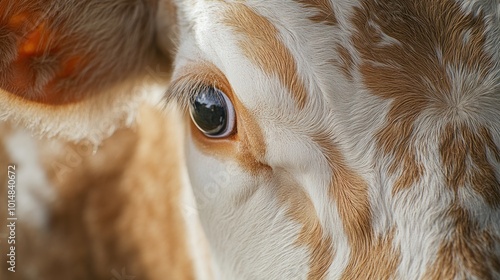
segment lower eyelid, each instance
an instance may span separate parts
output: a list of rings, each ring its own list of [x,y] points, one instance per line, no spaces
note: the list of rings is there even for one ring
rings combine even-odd
[[[236,114],[234,106],[230,99],[223,92],[223,96],[227,105],[227,126],[224,132],[220,137],[225,137],[233,133],[233,132],[236,127]]]

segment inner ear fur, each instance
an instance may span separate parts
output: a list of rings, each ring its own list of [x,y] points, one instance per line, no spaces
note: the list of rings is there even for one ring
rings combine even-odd
[[[170,0],[0,0],[0,76],[0,119],[8,119],[31,128],[36,132],[52,135],[61,135],[73,140],[91,137],[97,140],[110,134],[115,128],[130,120],[139,104],[153,95],[146,86],[156,84],[166,85],[170,76],[173,48],[173,39],[164,37],[174,36],[175,9]],[[158,28],[160,22],[167,22],[162,25]]]

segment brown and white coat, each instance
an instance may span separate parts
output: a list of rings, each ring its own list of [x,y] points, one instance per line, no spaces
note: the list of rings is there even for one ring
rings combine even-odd
[[[147,279],[467,279],[499,279],[500,271],[500,4],[497,0],[347,1],[310,0],[280,1],[167,0],[65,1],[49,6],[52,1],[0,0],[0,14],[0,113],[0,117],[47,135],[99,143],[122,125],[130,125],[138,114],[137,123],[110,138],[102,150],[106,163],[89,154],[77,169],[80,177],[53,184],[48,167],[59,154],[40,152],[38,158],[50,202],[32,202],[47,211],[48,221],[56,221],[60,210],[69,221],[72,216],[52,204],[71,208],[75,216],[92,219],[72,225],[90,234],[67,241],[81,249],[89,271],[123,263]],[[203,87],[215,87],[226,95],[235,112],[234,132],[224,138],[208,138],[189,118],[190,101]],[[57,223],[37,221],[34,231],[62,232]],[[76,192],[92,194],[81,204],[68,203]],[[163,264],[172,264],[172,275],[152,268]],[[193,192],[198,213],[186,213]],[[7,138],[5,156],[15,153]],[[87,242],[95,247],[85,250],[77,242]],[[99,272],[89,278],[111,277]],[[113,206],[106,206],[111,197],[116,197]],[[198,215],[203,231],[198,229]],[[205,249],[203,235],[209,243]]]

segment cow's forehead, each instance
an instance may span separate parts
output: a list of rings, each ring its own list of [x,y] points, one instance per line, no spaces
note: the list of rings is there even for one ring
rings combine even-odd
[[[191,74],[191,82],[197,79],[213,85],[215,80],[207,77],[217,77],[214,84],[221,85],[218,81],[224,80],[224,86],[256,122],[262,132],[262,142],[268,145],[280,142],[272,139],[281,137],[288,132],[292,139],[302,135],[309,137],[308,133],[299,132],[315,126],[326,126],[322,129],[329,130],[328,123],[332,123],[331,100],[334,93],[342,93],[348,86],[337,56],[337,51],[334,45],[338,36],[324,36],[338,33],[338,27],[330,11],[331,5],[313,5],[302,2],[254,2],[195,1],[194,8],[185,8],[187,14],[182,32],[186,39],[180,45],[175,73],[170,91],[182,95],[183,91],[176,91],[178,78]],[[267,149],[268,155],[274,153],[278,154],[283,146]],[[280,157],[270,157],[274,160],[284,160]],[[184,85],[180,88],[190,87]]]
[[[480,73],[493,73],[492,59],[498,59],[498,51],[494,46],[498,20],[498,7],[485,5],[482,9],[472,9],[473,5],[466,1],[420,1],[416,2],[398,1],[373,2],[355,1],[302,1],[189,1],[182,3],[185,12],[184,25],[194,37],[195,44],[200,48],[204,58],[208,58],[227,75],[229,80],[244,98],[248,95],[249,102],[257,100],[263,95],[269,103],[274,96],[277,103],[293,102],[298,109],[302,109],[308,102],[328,102],[331,107],[338,103],[350,103],[361,89],[381,98],[404,96],[408,89],[394,91],[393,86],[407,86],[419,91],[441,93],[444,87],[460,87],[465,77],[456,76]],[[246,88],[252,93],[244,93]]]

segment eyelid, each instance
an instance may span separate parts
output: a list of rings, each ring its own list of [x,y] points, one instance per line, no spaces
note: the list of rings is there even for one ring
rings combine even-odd
[[[199,80],[193,79],[191,75],[187,75],[179,78],[174,81],[169,87],[164,97],[165,104],[172,100],[177,102],[182,112],[189,112],[189,107],[196,94],[210,86],[205,83]]]
[[[210,62],[206,61],[198,61],[190,63],[175,71],[174,76],[163,99],[165,105],[170,101],[175,101],[183,112],[188,112],[189,108],[190,102],[194,95],[205,87],[211,87],[219,89],[222,92],[230,99],[234,96],[232,88],[228,80],[222,71]]]

